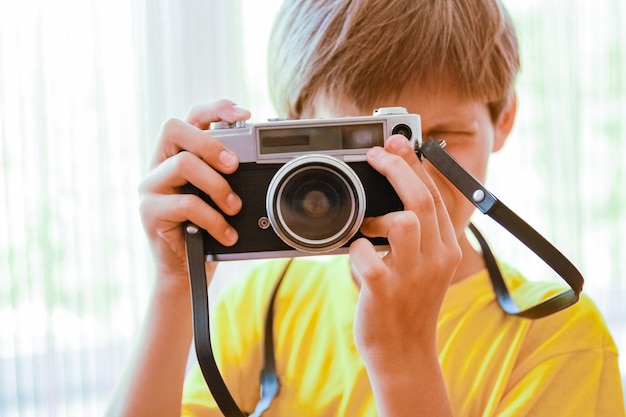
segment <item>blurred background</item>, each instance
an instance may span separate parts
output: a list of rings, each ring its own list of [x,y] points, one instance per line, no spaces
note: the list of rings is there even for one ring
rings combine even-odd
[[[138,216],[137,186],[145,172],[162,122],[171,117],[183,118],[189,105],[225,96],[252,110],[255,121],[275,116],[267,97],[265,77],[265,48],[270,27],[280,0],[186,0],[112,0],[0,1],[0,416],[82,416],[102,413],[118,379],[144,311],[154,269]],[[620,0],[570,0],[565,8],[560,0],[506,1],[520,34],[523,67],[518,83],[520,109],[514,132],[504,150],[494,156],[487,187],[558,246],[580,268],[586,279],[585,291],[596,301],[622,351],[621,370],[626,374],[626,252],[620,241],[626,234],[626,26],[626,3]],[[546,274],[542,266],[490,222],[476,218],[502,257],[536,279]],[[221,264],[212,294],[248,269],[252,262]]]

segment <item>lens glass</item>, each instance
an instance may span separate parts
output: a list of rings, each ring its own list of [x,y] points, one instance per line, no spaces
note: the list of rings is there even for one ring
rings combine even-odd
[[[317,165],[302,167],[291,175],[284,183],[279,198],[279,216],[283,225],[290,235],[305,244],[316,244],[330,242],[338,239],[351,230],[355,217],[356,204],[353,190],[343,176],[325,167]]]

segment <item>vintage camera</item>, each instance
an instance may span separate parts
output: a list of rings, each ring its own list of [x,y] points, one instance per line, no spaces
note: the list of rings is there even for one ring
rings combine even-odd
[[[402,210],[403,205],[390,183],[366,162],[365,155],[368,149],[374,146],[383,146],[386,139],[393,134],[404,134],[415,148],[421,146],[421,128],[419,115],[409,113],[401,107],[375,109],[373,116],[345,117],[324,119],[276,120],[258,124],[217,122],[207,131],[240,157],[240,165],[236,172],[225,176],[234,191],[242,198],[243,208],[237,215],[226,218],[239,234],[239,240],[233,247],[224,246],[203,231],[204,251],[208,260],[234,260],[344,253],[351,242],[361,236],[359,229],[364,217],[377,216],[393,211]],[[191,185],[185,190],[199,196],[217,209],[209,197]],[[382,250],[389,247],[386,238],[369,239]]]

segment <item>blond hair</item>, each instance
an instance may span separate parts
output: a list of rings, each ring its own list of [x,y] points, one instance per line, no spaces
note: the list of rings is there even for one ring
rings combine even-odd
[[[281,115],[297,119],[314,105],[314,100],[320,95],[346,101],[364,111],[370,111],[380,100],[398,96],[407,87],[419,86],[425,89],[452,86],[464,97],[483,101],[488,104],[492,117],[496,118],[513,93],[515,79],[520,65],[517,39],[510,17],[499,0],[286,0],[279,12],[271,35],[268,58],[269,89],[274,105]]]

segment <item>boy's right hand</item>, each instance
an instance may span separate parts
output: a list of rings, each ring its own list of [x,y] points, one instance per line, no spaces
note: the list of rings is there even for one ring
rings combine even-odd
[[[220,121],[234,122],[248,119],[251,113],[227,100],[220,100],[194,106],[189,110],[185,121],[171,119],[164,124],[160,132],[155,153],[150,166],[150,171],[142,181],[139,188],[141,217],[155,258],[158,275],[176,278],[172,284],[181,284],[188,290],[186,255],[182,223],[189,221],[204,229],[223,245],[233,245],[237,240],[238,234],[221,214],[195,195],[181,194],[181,187],[190,182],[211,197],[220,209],[229,216],[239,212],[242,202],[220,173],[233,173],[238,167],[238,157],[205,131],[211,122]]]

